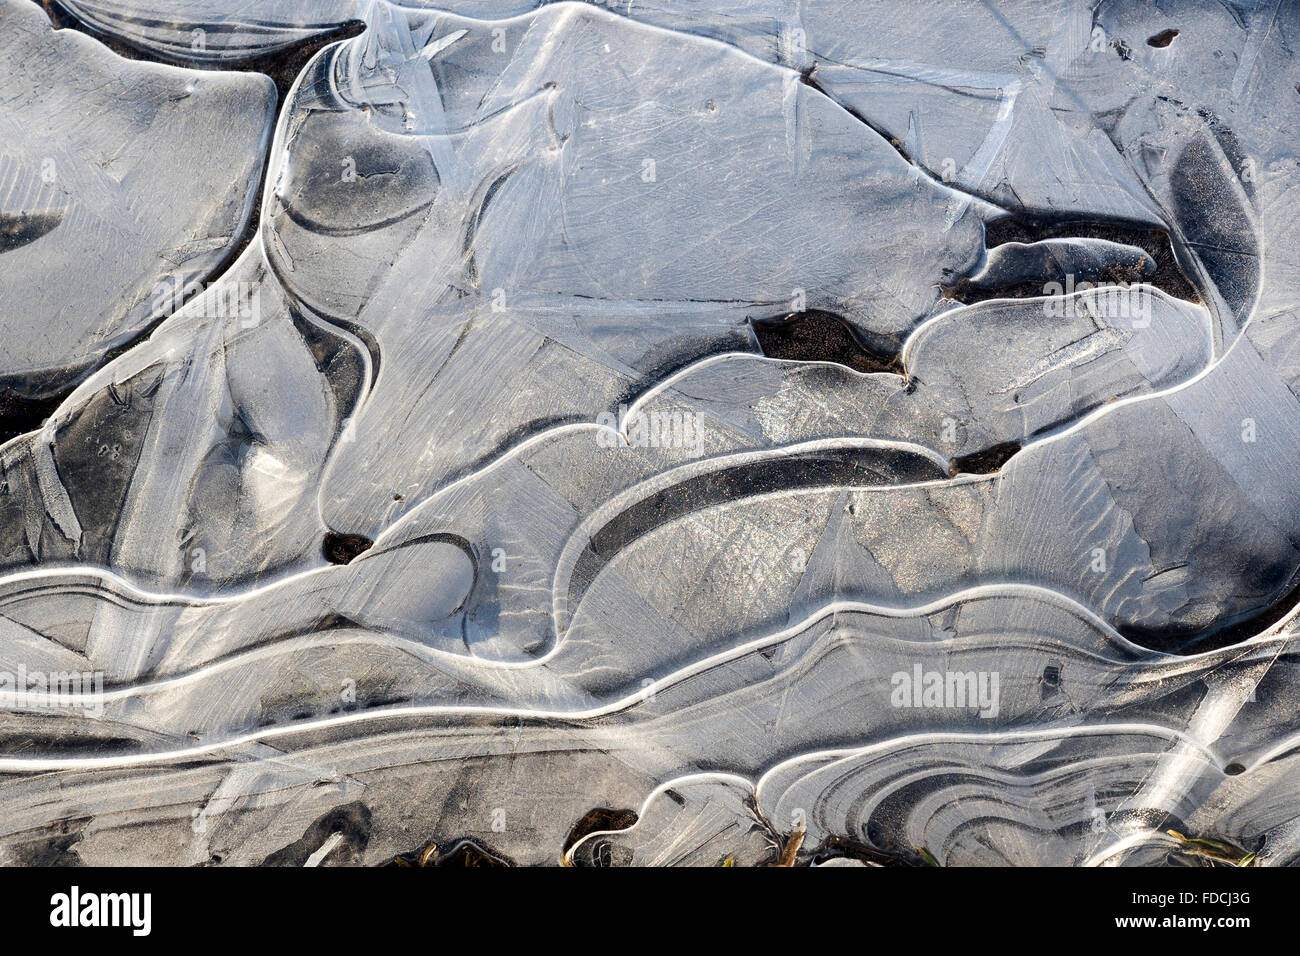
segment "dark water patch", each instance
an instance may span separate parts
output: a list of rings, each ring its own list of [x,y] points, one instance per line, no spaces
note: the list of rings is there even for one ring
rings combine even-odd
[[[454,842],[444,851],[434,843],[420,850],[399,855],[383,865],[397,867],[450,867],[509,868],[517,865],[509,858],[472,839],[464,838]]]
[[[752,320],[751,324],[763,354],[767,357],[786,360],[832,362],[862,373],[886,372],[902,374],[901,360],[897,354],[880,351],[866,344],[845,320],[829,312],[811,310],[772,319]]]
[[[1212,140],[1205,136],[1188,145],[1179,156],[1170,177],[1175,217],[1189,246],[1239,323],[1245,321],[1253,304],[1261,281],[1258,242],[1238,190],[1241,184],[1225,166],[1231,163],[1222,146],[1223,135]]]
[[[996,473],[1021,449],[1021,442],[1009,441],[997,444],[977,452],[953,458],[950,467],[950,476],[955,477],[960,474],[975,474],[984,475]]]
[[[99,731],[91,725],[97,722],[95,718],[86,717],[85,722],[74,728],[66,728],[62,731],[14,730],[0,733],[0,746],[6,754],[38,755],[42,758],[66,756],[71,758],[102,757],[136,753],[141,741],[134,738],[123,736],[96,736]],[[91,692],[89,686],[84,693]],[[33,694],[39,691],[29,690]]]
[[[571,829],[564,842],[561,855],[567,857],[577,844],[591,833],[626,830],[637,822],[638,814],[630,809],[616,809],[599,806],[587,812]],[[626,848],[617,848],[605,841],[596,840],[571,857],[574,867],[607,867],[627,864],[630,860],[617,858],[623,854],[615,852],[621,849],[624,853],[628,852]]]
[[[373,546],[372,540],[364,536],[356,534],[346,534],[330,531],[324,537],[322,544],[322,553],[332,564],[346,565]]]
[[[50,232],[62,222],[65,214],[61,211],[48,213],[21,213],[14,215],[0,214],[0,254],[16,249],[35,241]]]
[[[34,833],[26,833],[7,839],[8,865],[15,866],[58,867],[78,867],[84,865],[75,847],[83,839],[85,830],[94,818],[87,816],[67,818],[50,823]]]
[[[928,865],[920,855],[899,855],[888,853],[862,843],[838,836],[830,836],[812,855],[811,860],[812,864],[822,864],[832,859],[845,858],[856,860],[869,866],[886,867],[919,867]]]
[[[19,435],[38,430],[61,403],[65,395],[61,393],[48,398],[34,399],[24,397],[10,388],[0,387],[0,444],[7,442]]]
[[[1290,614],[1300,603],[1300,581],[1296,581],[1291,588],[1257,611],[1210,627],[1180,626],[1154,628],[1128,624],[1115,626],[1120,634],[1135,644],[1160,652],[1179,654],[1194,654],[1224,648],[1266,633]],[[1267,579],[1282,578],[1286,571],[1275,566],[1260,571],[1260,585],[1267,585]]]
[[[1130,284],[1140,281],[1155,287],[1173,297],[1196,303],[1201,301],[1200,295],[1178,263],[1170,236],[1166,231],[1145,225],[1114,220],[1065,219],[1049,219],[1026,216],[1006,216],[988,223],[985,228],[985,244],[990,249],[1011,242],[1028,244],[1049,239],[1089,238],[1136,247],[1146,253],[1156,265],[1153,272],[1144,275],[1137,263],[1129,265],[1119,263],[1101,279],[1116,284]],[[1057,277],[1045,275],[1044,282],[1022,282],[1000,288],[980,288],[963,279],[944,289],[945,296],[966,304],[996,298],[1023,298],[1044,296],[1044,283]]]
[[[362,802],[355,802],[330,810],[309,826],[300,839],[267,856],[261,866],[284,866],[301,867],[333,838],[334,842],[323,859],[318,859],[317,863],[327,863],[335,865],[360,863],[372,832],[372,813]]]

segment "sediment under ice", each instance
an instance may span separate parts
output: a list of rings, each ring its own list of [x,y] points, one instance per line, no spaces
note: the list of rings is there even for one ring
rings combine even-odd
[[[524,864],[894,863],[1152,865],[1249,854],[1258,865],[1300,860],[1300,623],[1300,196],[1292,131],[1300,117],[1300,7],[1289,0],[903,2],[700,0],[622,5],[316,0],[220,0],[62,0],[55,19],[31,0],[0,0],[0,855],[7,862],[376,864],[436,846]],[[276,84],[257,68],[301,58]]]

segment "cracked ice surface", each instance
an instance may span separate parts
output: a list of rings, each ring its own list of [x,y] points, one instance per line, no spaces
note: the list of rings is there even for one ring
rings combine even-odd
[[[1287,0],[917,2],[680,0],[619,5],[344,0],[65,0],[58,30],[31,0],[0,0],[0,315],[0,632],[0,854],[8,862],[378,864],[436,844],[524,864],[906,863],[1140,865],[1205,862],[1204,847],[1274,865],[1300,860],[1297,782],[1300,546],[1300,203],[1291,135],[1300,112],[1300,7]],[[255,68],[306,51],[279,89]]]

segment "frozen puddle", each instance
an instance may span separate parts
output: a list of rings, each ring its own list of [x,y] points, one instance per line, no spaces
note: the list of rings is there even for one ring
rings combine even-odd
[[[1212,1],[1148,2],[640,2],[618,12],[581,2],[266,0],[251,19],[242,0],[64,0],[57,24],[32,0],[0,0],[0,861],[12,863],[331,865],[466,861],[536,865],[1130,865],[1298,862],[1300,761],[1300,198],[1294,172],[1296,6]]]

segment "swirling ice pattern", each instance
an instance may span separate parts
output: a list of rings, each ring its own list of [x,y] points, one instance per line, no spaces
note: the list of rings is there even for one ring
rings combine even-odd
[[[0,856],[9,862],[374,864],[464,840],[515,864],[624,865],[1133,865],[1300,861],[1297,586],[1300,582],[1300,214],[1293,148],[1300,10],[1291,0],[941,3],[868,0],[599,4],[488,0],[266,0],[253,17],[239,0],[63,0],[54,22],[31,0],[0,0],[0,300],[7,320],[0,370]],[[272,81],[251,70],[279,58],[295,70]]]

